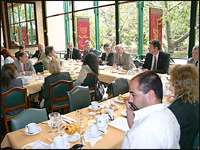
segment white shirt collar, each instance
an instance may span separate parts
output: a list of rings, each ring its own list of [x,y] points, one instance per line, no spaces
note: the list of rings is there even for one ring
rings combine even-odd
[[[47,56],[51,61],[53,58],[54,57]]]

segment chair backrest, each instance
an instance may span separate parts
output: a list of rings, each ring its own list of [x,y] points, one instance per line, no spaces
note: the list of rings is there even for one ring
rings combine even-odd
[[[129,92],[129,88],[128,81],[127,79],[122,77],[119,77],[115,79],[111,84],[112,87],[113,97],[119,96],[117,95],[122,94]]]
[[[40,62],[38,63],[34,65],[33,65],[36,72],[37,74],[39,72],[43,72],[45,70],[43,65],[42,62]]]
[[[23,128],[28,124],[34,122],[34,123],[38,123],[48,120],[47,111],[46,113],[46,108],[41,109],[33,108],[29,108],[27,109],[22,112],[16,117],[12,119],[11,120],[11,124],[13,131],[15,131]]]
[[[67,99],[68,99],[67,95],[67,91],[70,91],[73,87],[73,82],[71,81],[64,80],[60,80],[56,82],[57,83],[50,84],[50,92],[51,108],[51,112],[53,112],[53,110],[64,108],[68,107],[68,103]],[[55,107],[54,106],[54,102],[57,102],[60,101]]]
[[[91,105],[91,100],[88,86],[77,86],[75,87],[70,91],[67,92],[69,104],[70,112],[74,111],[78,109],[81,109],[90,105]]]
[[[192,149],[199,149],[199,130],[198,130],[193,142],[193,146]]]
[[[143,63],[136,59],[134,60],[133,61],[135,65],[137,69],[138,67],[143,65]]]
[[[1,94],[3,95],[1,95],[2,97],[3,111],[5,124],[7,132],[8,134],[9,130],[7,122],[11,120],[13,118],[21,112],[19,110],[18,113],[13,113],[13,115],[10,113],[11,114],[7,113],[13,111],[17,110],[16,111],[23,108],[27,109],[28,108],[27,95],[27,90],[26,88],[22,88],[17,87],[13,88]]]
[[[87,77],[86,77],[81,85],[82,86],[89,86],[89,90],[94,90],[95,88],[96,80],[96,76],[97,78],[96,74],[91,73],[87,73]]]

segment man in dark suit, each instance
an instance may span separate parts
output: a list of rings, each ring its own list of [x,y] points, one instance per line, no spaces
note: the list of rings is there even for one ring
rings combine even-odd
[[[103,64],[103,62],[104,60],[106,64],[110,66],[112,66],[114,62],[114,54],[113,56],[114,53],[111,49],[110,45],[107,43],[105,44],[104,44],[103,48],[104,46],[104,51],[106,52],[103,52],[101,58],[99,59],[99,63],[102,64]]]
[[[199,68],[199,45],[197,45],[193,47],[192,54],[192,58],[189,58],[187,63],[191,63],[196,65],[197,68]]]
[[[36,51],[32,57],[32,58],[37,57],[38,59],[39,60],[37,61],[42,60],[41,57],[45,50],[45,47],[43,43],[39,43],[41,44],[38,44],[38,50],[36,50]]]
[[[83,53],[83,57],[82,61],[86,55],[87,54],[90,52],[94,52],[97,56],[98,58],[98,51],[94,49],[93,48],[90,41],[86,40],[85,42],[85,46],[86,48]]]
[[[26,52],[27,53],[29,57],[27,58],[30,58],[30,55],[28,51],[25,51],[25,45],[20,45],[19,47],[19,51],[15,53],[15,57],[18,59],[20,58],[18,56],[20,52]]]
[[[64,57],[67,61],[68,57],[70,59],[81,60],[82,58],[80,50],[74,47],[73,42],[72,43],[71,41],[67,43],[68,48],[67,49],[67,55],[66,53]]]
[[[145,61],[143,65],[143,71],[147,71],[151,70],[157,73],[159,73],[163,74],[168,73],[169,66],[170,60],[170,54],[166,52],[160,50],[161,48],[161,42],[160,44],[159,40],[154,39],[149,42],[149,49],[148,47],[149,52],[146,55]]]

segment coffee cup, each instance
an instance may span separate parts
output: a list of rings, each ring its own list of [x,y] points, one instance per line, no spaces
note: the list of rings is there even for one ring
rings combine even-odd
[[[92,103],[91,101],[91,106],[93,110],[97,110],[98,108],[98,102],[97,101],[93,101]]]
[[[28,133],[31,134],[33,134],[37,132],[37,124],[35,123],[28,123],[30,124],[26,125],[25,129],[26,127],[28,129]]]
[[[89,127],[90,135],[92,136],[96,136],[98,133],[98,126],[95,124],[94,124]]]
[[[64,149],[64,142],[63,137],[59,136],[58,136],[56,137],[55,137],[53,141],[54,143],[54,149]]]
[[[100,128],[104,128],[106,125],[106,118],[104,116],[100,115],[96,117],[97,119],[97,126]]]

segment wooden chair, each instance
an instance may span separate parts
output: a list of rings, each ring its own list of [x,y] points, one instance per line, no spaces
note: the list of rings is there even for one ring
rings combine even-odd
[[[89,86],[89,90],[91,99],[93,99],[94,96],[95,98],[95,92],[96,78],[97,78],[96,74],[90,73],[88,73],[86,78],[84,80],[82,84],[80,85],[83,86]]]
[[[51,112],[54,112],[52,111],[65,108],[69,108],[68,101],[67,92],[71,90],[73,87],[73,82],[71,81],[61,80],[55,83],[51,84],[50,85],[50,96]],[[66,113],[66,109],[64,109],[65,114]]]
[[[13,118],[17,116],[22,110],[17,110],[20,109],[24,108],[27,109],[28,107],[27,94],[27,90],[28,89],[24,88],[15,87],[3,93],[2,92],[2,96],[3,112],[5,125],[7,133],[9,133],[8,122],[9,121]],[[17,112],[10,112],[12,111],[16,110],[15,111]]]
[[[119,77],[115,79],[111,84],[112,87],[113,97],[119,96],[117,95],[122,94],[129,92],[129,88],[128,81],[126,78]]]
[[[91,100],[88,86],[77,86],[75,87],[70,91],[67,92],[69,103],[70,112],[74,111],[78,109],[81,109],[90,105],[91,105]]]

